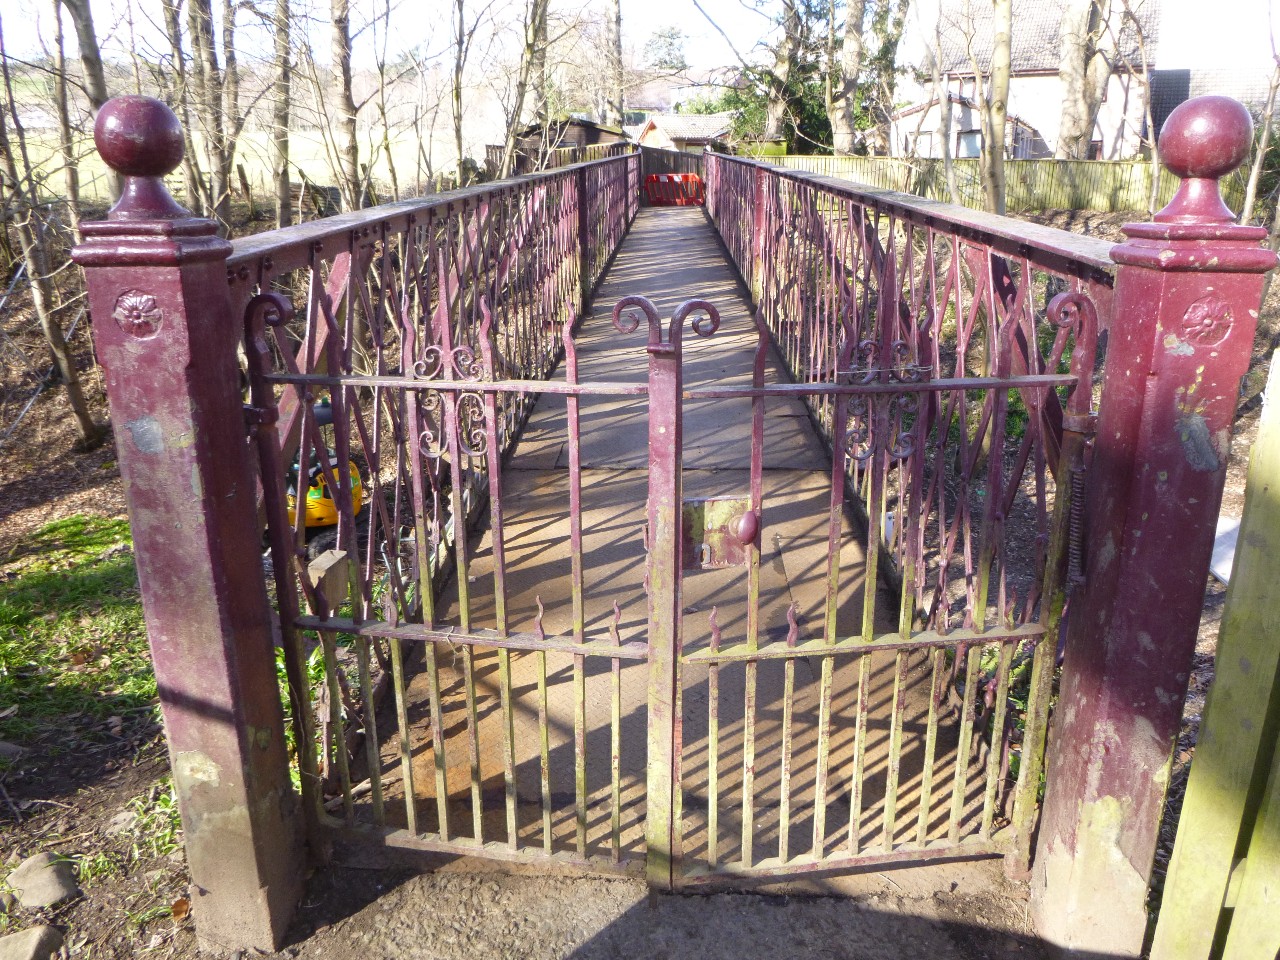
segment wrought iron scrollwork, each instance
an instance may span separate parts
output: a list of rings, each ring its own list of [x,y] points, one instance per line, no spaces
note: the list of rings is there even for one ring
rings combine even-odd
[[[867,463],[879,452],[884,452],[891,460],[900,461],[910,458],[916,450],[915,426],[919,421],[916,415],[920,408],[920,396],[913,392],[882,394],[855,394],[848,398],[847,424],[842,446],[846,454],[857,463]]]

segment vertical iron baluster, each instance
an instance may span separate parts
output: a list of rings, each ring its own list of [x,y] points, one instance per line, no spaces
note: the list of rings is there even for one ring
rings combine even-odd
[[[870,655],[864,654],[858,658],[858,689],[856,709],[854,755],[851,775],[849,827],[848,832],[848,852],[851,857],[861,852],[861,828],[864,780],[864,763],[866,743],[870,677],[869,667]]]
[[[980,663],[981,647],[971,644],[963,653],[957,651],[957,659],[965,658],[966,664],[961,713],[961,725],[956,754],[956,763],[948,828],[948,838],[952,843],[959,842],[970,762],[977,695],[977,682]]]
[[[784,681],[782,715],[782,730],[778,841],[778,862],[785,864],[789,858],[789,844],[791,801],[791,773],[793,741],[795,667],[795,657],[790,655],[784,659]],[[789,626],[786,645],[793,650],[798,640],[798,627],[796,619],[796,606],[794,600],[788,608],[787,615]],[[825,657],[824,663],[830,661],[831,657]]]
[[[932,667],[928,714],[921,779],[920,804],[917,827],[917,845],[922,847],[927,843],[931,808],[938,725],[938,711],[944,688],[944,651],[940,648],[935,648],[930,655]]]
[[[569,451],[569,476],[573,634],[575,641],[582,644],[585,640],[584,578],[582,535],[581,460],[578,397],[571,393],[565,397]],[[573,664],[575,789],[576,843],[579,856],[585,856],[587,820],[586,775],[586,714],[585,657],[575,653]],[[578,382],[576,349],[570,329],[566,326],[563,336],[567,382],[574,385]]]
[[[895,656],[894,680],[890,721],[888,768],[885,793],[883,843],[885,853],[892,852],[896,820],[901,760],[903,723],[906,700],[907,653],[900,651]]]
[[[994,698],[990,740],[980,832],[981,839],[989,839],[994,817],[999,774],[1003,764],[1003,742],[1008,703],[1008,692],[1010,665],[1016,642],[1007,642],[1000,644],[998,669],[994,683]]]

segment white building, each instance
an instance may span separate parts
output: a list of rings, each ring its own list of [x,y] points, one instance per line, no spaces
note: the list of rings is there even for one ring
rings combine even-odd
[[[914,71],[899,82],[896,99],[903,104],[891,121],[891,153],[901,156],[941,157],[938,135],[942,100],[951,112],[951,150],[954,157],[977,157],[982,134],[974,98],[981,95],[981,84],[975,80],[974,61],[982,74],[989,74],[993,41],[992,7],[990,3],[961,0],[936,0],[916,5],[901,41],[899,63],[910,64]],[[1059,68],[1061,54],[1059,29],[1064,0],[1014,0],[1006,156],[1017,160],[1053,156],[1057,146],[1063,99]],[[1112,28],[1119,39],[1115,68],[1106,88],[1091,141],[1090,158],[1129,159],[1139,154],[1145,137],[1143,54],[1153,69],[1159,40],[1159,0],[1147,0],[1135,6],[1143,31],[1141,49],[1133,26],[1120,24],[1120,4],[1114,4]],[[939,64],[945,98],[933,86],[931,62],[935,46],[940,50]]]

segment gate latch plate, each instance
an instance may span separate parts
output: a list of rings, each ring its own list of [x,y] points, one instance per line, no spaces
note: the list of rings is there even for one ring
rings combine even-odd
[[[749,496],[722,496],[707,498],[687,498],[682,501],[682,541],[684,570],[690,570],[742,566],[747,562],[749,546],[755,541],[759,526],[757,516],[751,511]]]

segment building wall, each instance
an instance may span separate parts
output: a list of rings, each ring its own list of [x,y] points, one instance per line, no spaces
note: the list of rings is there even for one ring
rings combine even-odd
[[[1039,74],[1013,77],[1010,84],[1009,113],[1030,127],[1031,131],[1014,131],[1015,157],[1028,159],[1053,155],[1056,150],[1061,119],[1062,99],[1060,78],[1055,74]],[[1130,159],[1140,154],[1144,124],[1143,88],[1133,76],[1116,74],[1110,78],[1095,128],[1094,139],[1101,142],[1100,159]],[[902,156],[911,153],[911,144],[917,143],[916,156],[941,157],[941,148],[936,141],[940,107],[936,104],[927,109],[922,120],[919,112],[901,116],[891,124],[892,155]],[[958,140],[962,132],[981,129],[977,111],[969,105],[950,103],[953,156],[965,156],[958,147],[964,143],[976,141],[974,137]],[[903,94],[912,101],[923,102],[932,96],[931,84],[913,84]],[[972,82],[956,77],[949,80],[951,93],[972,96]]]
[[[640,138],[641,145],[656,148],[673,150],[680,148],[672,140],[655,125],[644,132]]]

